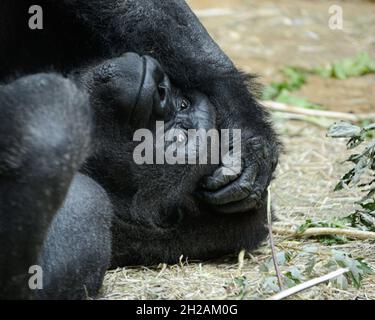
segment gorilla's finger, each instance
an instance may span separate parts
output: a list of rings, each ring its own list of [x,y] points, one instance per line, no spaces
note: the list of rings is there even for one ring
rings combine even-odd
[[[251,194],[253,193],[252,189],[257,173],[256,166],[252,166],[247,168],[240,177],[240,178],[224,188],[216,192],[210,192],[202,191],[202,197],[204,201],[210,204],[217,205],[223,205],[234,202],[237,202],[247,198]]]
[[[201,196],[206,203],[216,205],[224,205],[228,203],[239,201],[244,199],[249,196],[249,192],[246,188],[242,188],[242,186],[238,184],[239,185],[233,186],[231,185],[214,193],[212,192],[207,192],[203,191]]]
[[[258,197],[259,201],[260,201],[267,188],[270,183],[271,179],[271,174],[270,174],[267,172],[259,172],[257,177],[253,185],[252,191],[252,195],[253,193],[254,197]]]
[[[234,181],[240,176],[242,172],[237,173],[233,171],[233,174],[227,174],[229,169],[231,168],[221,167],[215,171],[213,175],[205,178],[201,184],[202,188],[203,188],[207,190],[212,191],[218,190],[223,187]]]
[[[252,184],[250,190],[251,190],[249,196],[245,199],[236,202],[234,201],[218,208],[218,211],[224,213],[238,213],[245,212],[249,210],[258,208],[262,201],[264,193],[269,183],[268,175],[263,173],[258,175],[256,179]]]
[[[230,203],[223,205],[219,205],[214,208],[217,212],[229,214],[234,213],[240,213],[248,211],[252,209],[258,208],[262,201],[266,189],[269,183],[269,179],[267,173],[258,175],[256,180],[252,186],[251,190],[251,194],[246,198],[239,201]]]
[[[259,199],[257,195],[252,194],[246,198],[240,201],[231,203],[225,205],[219,206],[214,206],[214,210],[219,213],[228,214],[243,213],[247,211],[249,211],[258,207],[260,202],[259,203]]]

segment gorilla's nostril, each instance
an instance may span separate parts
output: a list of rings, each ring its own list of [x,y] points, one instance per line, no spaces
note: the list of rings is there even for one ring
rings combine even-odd
[[[163,102],[166,98],[166,88],[160,85],[158,87],[158,92],[160,100],[160,102]]]

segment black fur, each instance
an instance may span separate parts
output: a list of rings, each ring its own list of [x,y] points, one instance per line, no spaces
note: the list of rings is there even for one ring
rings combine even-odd
[[[251,250],[265,238],[266,200],[265,192],[277,163],[279,145],[266,113],[249,92],[248,77],[239,72],[209,36],[183,0],[91,0],[38,1],[44,12],[44,29],[31,31],[28,27],[28,9],[34,2],[27,0],[2,0],[0,4],[0,188],[0,298],[83,298],[96,295],[106,269],[129,264],[151,264],[161,262],[176,262],[182,254],[191,259],[212,258],[244,248]],[[118,60],[110,60],[129,51],[151,56],[158,60],[170,79],[181,91],[175,95],[190,97],[193,106],[201,105],[194,100],[207,96],[211,103],[198,126],[242,129],[243,174],[234,182],[223,182],[220,173],[215,181],[208,177],[202,190],[198,180],[220,169],[214,166],[147,166],[142,168],[129,161],[133,145],[129,140],[131,134],[143,121],[143,116],[134,120],[129,112],[116,113],[121,100],[111,101],[105,94],[118,99],[119,92],[137,90],[127,86],[126,71],[103,77],[97,69],[113,61],[116,68],[122,65]],[[44,269],[44,291],[28,290],[28,268],[39,263]],[[200,111],[198,107],[185,115],[191,120]],[[98,84],[92,76],[98,73],[103,82]],[[134,104],[146,112],[148,104]],[[173,116],[164,113],[162,117],[173,122]],[[191,196],[198,189],[201,200]],[[221,188],[226,191],[226,201],[220,195]],[[111,85],[117,78],[120,88]],[[125,100],[130,104],[131,91]]]

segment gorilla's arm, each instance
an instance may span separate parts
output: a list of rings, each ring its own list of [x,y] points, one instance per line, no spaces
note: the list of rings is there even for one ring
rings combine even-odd
[[[20,78],[5,85],[0,85],[0,244],[0,299],[30,298],[33,294],[28,286],[29,275],[28,271],[30,267],[36,264],[51,222],[62,204],[71,183],[77,171],[89,153],[91,138],[91,113],[86,95],[71,81],[56,74],[38,74]]]
[[[220,128],[229,128],[242,129],[242,145],[243,171],[240,177],[232,182],[218,171],[213,178],[209,178],[205,184],[207,191],[203,193],[205,200],[224,212],[236,212],[245,211],[257,205],[270,181],[277,163],[279,145],[274,132],[268,121],[268,115],[255,100],[248,89],[248,78],[239,72],[230,60],[215,43],[183,0],[157,0],[152,1],[126,0],[91,1],[75,0],[65,0],[66,8],[75,14],[79,21],[95,35],[102,52],[113,55],[119,55],[127,51],[150,55],[159,60],[175,84],[181,88],[196,88],[208,95],[217,109]]]

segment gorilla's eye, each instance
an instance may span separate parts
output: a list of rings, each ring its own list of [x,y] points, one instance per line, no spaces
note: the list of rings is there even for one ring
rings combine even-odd
[[[190,103],[191,104],[189,100],[185,98],[183,98],[181,102],[181,110],[184,110],[190,107]]]

